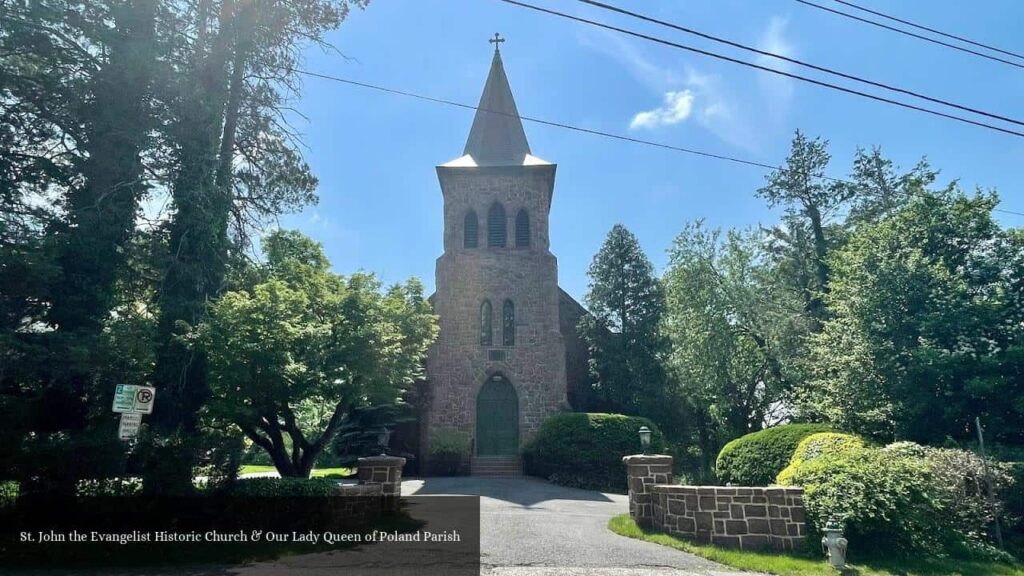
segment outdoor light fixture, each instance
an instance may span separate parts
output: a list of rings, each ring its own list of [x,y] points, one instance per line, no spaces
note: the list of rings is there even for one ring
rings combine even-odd
[[[387,427],[383,427],[378,434],[378,443],[381,448],[381,456],[387,456],[387,450],[389,445],[390,437],[392,433]]]
[[[647,454],[650,448],[651,436],[652,432],[648,427],[642,426],[639,430],[639,436],[643,454]]]

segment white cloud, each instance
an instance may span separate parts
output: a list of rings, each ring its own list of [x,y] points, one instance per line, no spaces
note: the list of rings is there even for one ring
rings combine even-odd
[[[759,72],[758,77],[758,85],[762,100],[769,113],[772,120],[779,122],[787,115],[794,93],[794,81],[789,78],[767,72]],[[765,51],[793,59],[795,50],[785,37],[785,30],[788,22],[786,18],[776,16],[771,18],[758,43],[758,48]],[[761,55],[757,59],[758,64],[779,70],[788,72],[793,68],[792,64],[776,58]]]
[[[723,75],[703,72],[692,64],[702,65],[701,60],[677,59],[663,63],[654,57],[660,52],[646,50],[644,43],[634,42],[610,31],[588,32],[577,35],[580,44],[602,54],[616,62],[640,84],[653,93],[663,96],[663,105],[653,109],[640,108],[631,118],[629,129],[648,129],[691,122],[731,146],[755,153],[761,151],[766,138],[770,138],[774,130],[784,127],[792,106],[795,88],[793,80],[766,72],[745,71]],[[797,52],[787,36],[787,18],[776,16],[770,18],[756,39],[756,45],[762,50],[792,58]],[[794,65],[775,58],[760,55],[756,60],[758,64],[789,72]]]
[[[652,128],[660,126],[677,124],[687,119],[691,114],[693,108],[694,94],[690,89],[679,91],[670,91],[664,94],[664,106],[651,110],[638,113],[634,116],[630,124],[630,129],[645,128]]]

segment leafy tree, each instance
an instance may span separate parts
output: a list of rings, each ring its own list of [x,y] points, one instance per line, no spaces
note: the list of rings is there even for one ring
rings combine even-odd
[[[695,412],[699,425],[695,431],[707,467],[723,442],[777,423],[789,415],[786,409],[789,394],[798,375],[790,368],[804,351],[800,340],[808,328],[799,302],[778,279],[778,270],[766,255],[764,233],[757,231],[744,233],[731,231],[723,238],[718,230],[708,230],[700,221],[688,225],[676,239],[670,251],[670,262],[664,278],[667,303],[663,329],[671,344],[668,360],[672,379]]]
[[[635,236],[622,225],[615,225],[589,268],[590,284],[586,300],[590,314],[581,321],[580,331],[590,350],[590,370],[594,381],[590,408],[648,416],[661,423],[666,415],[665,379],[661,361],[667,343],[660,333],[659,326],[664,306],[664,294],[652,264],[642,250]]]
[[[427,348],[437,334],[436,320],[422,294],[422,287],[415,279],[382,292],[380,283],[370,275],[356,274],[346,278],[331,273],[320,246],[295,232],[275,232],[264,241],[267,263],[258,269],[251,284],[226,293],[211,308],[210,318],[199,332],[199,341],[208,353],[212,392],[209,413],[233,421],[252,442],[267,451],[281,475],[307,477],[316,460],[339,431],[346,418],[365,405],[395,404],[401,393],[421,376]]]
[[[279,118],[289,95],[297,92],[295,67],[300,46],[309,42],[326,46],[322,36],[345,20],[351,6],[364,7],[367,0],[317,0],[277,1],[199,0],[194,9],[175,13],[177,25],[194,33],[194,40],[183,44],[167,94],[168,140],[173,146],[168,157],[169,186],[174,212],[167,228],[168,248],[160,293],[159,347],[153,380],[162,391],[162,402],[157,406],[153,421],[166,446],[159,459],[176,458],[177,477],[155,472],[146,476],[149,490],[188,490],[191,486],[191,466],[196,449],[190,442],[199,423],[199,413],[210,392],[205,350],[188,345],[187,334],[205,319],[208,304],[222,294],[229,262],[245,249],[249,225],[261,222],[281,209],[299,207],[313,200],[316,181],[294,147],[295,135]]]
[[[802,287],[808,314],[820,321],[826,316],[822,296],[828,292],[829,278],[827,255],[830,244],[827,231],[829,217],[850,198],[851,191],[847,188],[830,184],[824,178],[831,157],[827,150],[828,142],[818,138],[811,140],[797,130],[792,142],[791,149],[785,168],[773,171],[766,177],[767,183],[756,193],[768,201],[770,207],[781,206],[785,208],[784,225],[777,234],[793,262],[798,264],[796,279],[806,283]],[[807,267],[811,270],[811,278],[804,278]]]
[[[973,417],[982,416],[994,440],[1017,444],[1024,440],[1024,382],[1018,369],[1024,359],[1024,308],[1022,276],[1024,251],[1020,231],[1003,231],[990,214],[998,201],[991,193],[967,197],[954,189],[920,196],[876,224],[862,225],[830,259],[834,271],[833,290],[826,301],[833,312],[822,333],[812,339],[812,379],[800,395],[803,413],[824,418],[843,429],[886,439],[894,438],[937,443],[948,437],[967,440],[971,438]]]

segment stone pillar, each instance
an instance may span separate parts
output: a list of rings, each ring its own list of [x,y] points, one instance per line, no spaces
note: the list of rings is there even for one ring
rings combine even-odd
[[[651,527],[653,518],[653,496],[650,488],[657,484],[669,484],[672,480],[672,470],[673,458],[668,455],[632,455],[623,457],[623,462],[626,466],[629,491],[629,508],[630,514],[636,523],[643,527]]]
[[[402,470],[406,462],[406,458],[382,455],[371,457],[361,458],[357,460],[359,484],[377,484],[381,486],[382,492],[382,509],[394,511],[398,509],[401,493],[401,484]]]

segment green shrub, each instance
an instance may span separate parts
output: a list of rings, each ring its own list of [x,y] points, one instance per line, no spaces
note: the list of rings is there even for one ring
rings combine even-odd
[[[665,449],[664,439],[655,424],[645,418],[613,414],[583,413],[564,413],[553,416],[544,423],[534,438],[523,450],[524,467],[527,474],[546,478],[555,483],[568,486],[624,493],[627,487],[626,472],[621,460],[624,456],[640,452],[638,430],[644,425],[652,430],[651,453],[662,453]]]
[[[141,478],[129,477],[115,477],[111,478],[80,480],[76,484],[76,495],[80,497],[128,496],[141,494],[142,490],[142,482]]]
[[[0,507],[12,505],[17,501],[19,495],[20,489],[19,483],[15,481],[0,481]]]
[[[1007,522],[1010,528],[1021,535],[1024,542],[1024,462],[1006,463],[1011,481],[1000,490]]]
[[[782,485],[792,485],[791,478],[797,468],[803,463],[827,453],[832,454],[865,447],[865,442],[861,437],[849,434],[833,432],[821,432],[806,437],[799,443],[792,456],[789,465],[779,473],[776,479],[776,483]]]
[[[882,449],[847,444],[840,450],[825,450],[815,457],[802,460],[791,473],[790,483],[804,487],[808,521],[814,534],[833,516],[844,523],[848,537],[866,550],[889,554],[925,554],[939,557],[981,556],[999,560],[1006,557],[986,542],[987,528],[993,520],[997,508],[984,497],[984,470],[981,458],[964,450],[932,448],[901,442]],[[997,482],[1009,482],[1006,473],[997,467],[992,472]]]
[[[440,430],[430,437],[430,456],[438,458],[458,459],[468,457],[470,453],[470,442],[469,435],[463,432],[455,430]]]
[[[928,468],[933,497],[942,517],[944,529],[949,533],[948,543],[955,548],[962,547],[969,555],[978,555],[996,559],[1001,557],[988,541],[989,535],[988,530],[993,524],[1003,505],[998,499],[994,502],[988,497],[989,492],[988,477],[993,481],[992,492],[997,493],[1013,484],[1008,465],[989,461],[987,476],[985,463],[980,456],[967,450],[917,446],[924,451],[923,460]],[[905,445],[913,443],[903,442],[885,447],[887,453],[906,449]]]
[[[859,549],[907,552],[920,550],[935,554],[941,549],[935,527],[939,520],[930,499],[926,465],[921,459],[889,454],[874,448],[863,448],[825,454],[801,464],[792,475],[793,484],[804,487],[808,520],[816,533],[833,516],[843,523],[848,537]]]
[[[231,489],[231,495],[246,497],[323,497],[337,495],[341,492],[339,485],[335,480],[324,478],[280,478],[260,477],[258,478],[245,478],[237,480]]]
[[[716,474],[719,482],[745,486],[765,486],[774,482],[778,474],[787,466],[794,451],[803,439],[813,434],[832,431],[831,427],[821,424],[788,424],[774,427],[740,437],[729,442],[721,449],[716,462]]]

